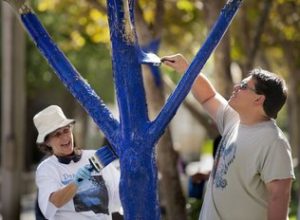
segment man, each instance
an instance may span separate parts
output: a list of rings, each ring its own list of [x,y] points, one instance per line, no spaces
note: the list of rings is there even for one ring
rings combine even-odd
[[[194,83],[192,89],[193,94],[216,123],[222,138],[218,148],[214,166],[207,188],[199,219],[204,220],[261,220],[265,219],[272,220],[280,220],[287,219],[291,187],[294,176],[290,146],[284,135],[275,122],[278,113],[286,101],[287,94],[284,81],[268,71],[260,69],[254,69],[241,83],[235,86],[229,101],[225,100],[214,88],[207,78],[201,74],[197,78]],[[163,57],[162,62],[182,74],[187,69],[188,63],[182,55],[177,55]]]
[[[73,119],[67,119],[60,107],[52,104],[35,115],[33,119],[38,132],[37,143],[40,150],[50,156],[40,163],[36,172],[36,182],[38,189],[38,205],[43,215],[48,219],[66,219],[83,220],[87,219],[112,220],[112,213],[120,210],[121,205],[119,197],[119,181],[120,175],[116,168],[111,164],[102,169],[100,173],[93,171],[89,163],[89,158],[95,154],[95,150],[81,150],[74,146],[74,141],[72,129],[75,122]]]

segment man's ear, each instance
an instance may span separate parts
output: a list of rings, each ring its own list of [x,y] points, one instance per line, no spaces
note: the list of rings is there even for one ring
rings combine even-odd
[[[263,95],[258,95],[258,96],[255,100],[255,104],[259,105],[263,105],[263,104],[265,100],[265,96]]]

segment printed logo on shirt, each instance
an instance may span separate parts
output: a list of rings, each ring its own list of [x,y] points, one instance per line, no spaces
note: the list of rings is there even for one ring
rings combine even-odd
[[[109,211],[108,204],[109,204],[108,191],[104,180],[102,176],[93,176],[88,180],[81,184],[79,189],[73,199],[75,210],[77,212],[89,211],[93,211],[94,213],[99,214],[100,213],[109,215]]]
[[[235,143],[230,143],[228,147],[228,145],[227,140],[228,142],[228,137],[224,137],[221,141],[219,147],[216,157],[215,168],[214,167],[213,183],[216,188],[225,189],[227,185],[226,175],[232,162],[234,161],[237,147]]]
[[[67,185],[68,184],[74,180],[74,176],[76,175],[72,174],[68,174],[66,173],[62,175],[62,178],[61,182],[63,185]]]

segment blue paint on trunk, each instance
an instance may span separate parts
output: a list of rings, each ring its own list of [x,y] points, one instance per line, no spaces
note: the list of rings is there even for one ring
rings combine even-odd
[[[112,56],[113,70],[120,116],[119,120],[115,119],[103,102],[80,75],[52,40],[39,21],[34,13],[26,11],[21,16],[21,20],[39,49],[64,84],[90,115],[109,140],[120,159],[121,172],[120,189],[120,194],[126,220],[140,219],[145,220],[158,220],[160,216],[157,188],[157,171],[155,157],[155,144],[163,133],[167,125],[190,90],[194,80],[221,39],[240,5],[241,0],[229,0],[223,9],[216,23],[207,39],[199,51],[159,115],[153,122],[149,121],[140,63],[142,51],[138,44],[134,24],[134,17],[133,12],[134,0],[128,0],[130,17],[134,28],[128,32],[125,28],[124,0],[107,0],[108,15],[112,48]]]
[[[147,133],[149,122],[141,69],[138,56],[141,54],[136,53],[136,47],[134,39],[134,33],[125,31],[124,21],[123,0],[107,0],[109,24],[111,28],[112,56],[115,84],[116,84],[117,100],[119,108],[121,129],[120,152],[120,162],[121,172],[120,191],[121,199],[124,210],[124,215],[125,219],[158,220],[160,215],[157,193],[157,171],[154,153],[154,140]]]

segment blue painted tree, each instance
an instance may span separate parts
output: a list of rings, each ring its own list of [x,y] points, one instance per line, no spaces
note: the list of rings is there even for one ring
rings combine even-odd
[[[113,70],[119,113],[119,119],[114,118],[110,111],[100,98],[70,63],[45,30],[31,8],[22,0],[6,0],[14,7],[26,29],[38,48],[61,80],[73,95],[86,110],[108,139],[112,145],[113,149],[120,158],[121,173],[120,188],[120,195],[124,211],[124,217],[128,220],[138,219],[149,220],[160,219],[157,188],[157,172],[154,146],[175,114],[178,108],[190,90],[194,80],[221,39],[239,7],[242,0],[229,0],[226,4],[208,37],[198,52],[176,88],[154,121],[149,120],[140,64],[157,65],[161,62],[156,55],[143,52],[139,46],[134,24],[134,0],[107,0],[107,4],[112,50],[112,58]]]

